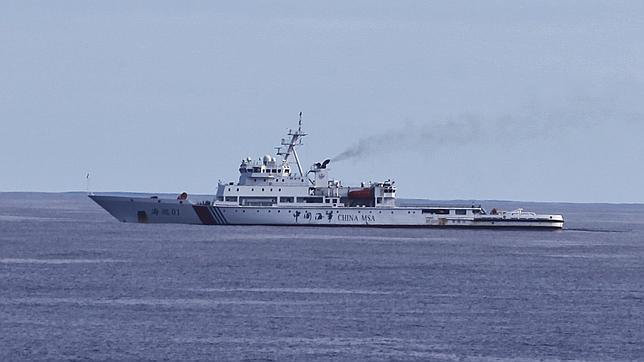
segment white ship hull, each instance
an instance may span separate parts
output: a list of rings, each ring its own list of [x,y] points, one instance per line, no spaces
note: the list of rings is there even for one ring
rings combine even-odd
[[[511,215],[455,215],[455,209],[444,208],[440,210],[450,210],[449,214],[438,215],[430,213],[431,209],[420,207],[387,207],[379,208],[357,207],[281,206],[254,206],[193,204],[187,201],[167,199],[90,195],[92,199],[121,222],[155,223],[203,224],[208,225],[270,225],[293,226],[351,226],[374,227],[477,227],[500,228],[535,228],[562,229],[564,222],[562,215],[538,215],[531,213]],[[464,211],[469,208],[457,208]]]

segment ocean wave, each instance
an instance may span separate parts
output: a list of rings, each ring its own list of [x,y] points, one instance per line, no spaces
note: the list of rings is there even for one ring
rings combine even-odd
[[[352,294],[375,295],[383,295],[392,294],[388,292],[365,290],[338,289],[332,288],[196,288],[194,289],[189,289],[190,291],[203,292],[243,292],[266,293],[282,293],[305,294]]]
[[[113,259],[48,259],[26,258],[0,258],[0,264],[52,264],[56,265],[61,264],[74,264],[97,263],[119,263],[128,262],[127,260]]]

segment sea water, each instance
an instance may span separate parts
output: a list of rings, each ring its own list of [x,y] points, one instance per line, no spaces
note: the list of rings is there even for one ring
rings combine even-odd
[[[214,359],[307,360],[311,359],[366,360],[541,360],[545,359],[626,360],[644,359],[644,205],[502,203],[483,202],[484,206],[511,209],[522,205],[539,212],[562,212],[566,218],[566,231],[259,227],[125,224],[118,222],[82,194],[0,193],[0,359]]]

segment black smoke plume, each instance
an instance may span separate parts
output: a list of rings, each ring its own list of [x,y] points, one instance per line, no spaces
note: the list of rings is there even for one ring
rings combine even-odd
[[[426,122],[421,125],[415,124],[401,125],[396,129],[362,138],[335,156],[332,161],[339,162],[368,156],[372,154],[393,153],[404,151],[429,151],[448,146],[453,147],[477,144],[503,144],[511,146],[526,140],[543,139],[552,139],[565,140],[565,136],[575,132],[582,132],[601,123],[613,123],[622,122],[627,118],[633,121],[633,117],[642,119],[641,114],[625,114],[615,111],[613,107],[602,106],[602,102],[583,100],[573,104],[567,104],[565,108],[552,111],[547,111],[531,108],[520,114],[511,114],[494,118],[475,115],[465,115],[449,119]]]

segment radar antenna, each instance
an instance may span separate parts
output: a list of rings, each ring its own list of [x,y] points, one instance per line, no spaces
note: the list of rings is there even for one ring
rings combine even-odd
[[[302,145],[301,139],[308,134],[302,132],[302,112],[300,112],[299,115],[298,129],[295,131],[289,129],[288,136],[290,136],[290,140],[282,139],[280,147],[276,147],[277,151],[277,155],[283,156],[283,162],[288,162],[288,159],[291,154],[294,156],[298,169],[300,176],[304,178],[304,175],[298,155],[295,147]],[[282,148],[284,146],[285,150]]]

